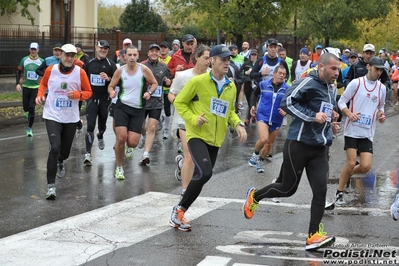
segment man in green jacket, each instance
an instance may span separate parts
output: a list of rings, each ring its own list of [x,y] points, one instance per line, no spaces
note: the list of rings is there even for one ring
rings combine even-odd
[[[243,123],[235,112],[234,104],[236,97],[236,88],[233,82],[228,79],[226,75],[229,69],[230,57],[231,54],[228,48],[222,45],[217,45],[212,48],[210,53],[212,68],[210,72],[193,77],[185,86],[175,99],[174,104],[176,110],[185,121],[187,143],[193,160],[195,164],[194,174],[180,203],[173,207],[171,216],[169,222],[171,226],[183,231],[191,231],[191,226],[186,222],[185,213],[199,195],[205,183],[211,178],[213,168],[217,158],[218,151],[224,140],[229,123],[235,129],[239,137],[242,142],[246,141],[247,134]]]

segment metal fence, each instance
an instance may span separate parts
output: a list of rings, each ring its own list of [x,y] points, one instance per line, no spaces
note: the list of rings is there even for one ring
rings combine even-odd
[[[62,29],[58,28],[60,26],[47,26],[40,30],[38,26],[22,25],[13,25],[10,27],[4,27],[4,25],[0,25],[0,75],[6,75],[15,74],[18,66],[22,58],[29,54],[29,46],[31,42],[37,42],[40,47],[39,56],[45,58],[52,55],[52,48],[57,43],[64,43],[65,38]],[[112,59],[116,50],[121,50],[123,39],[130,38],[134,45],[145,52],[148,46],[153,43],[161,43],[165,38],[164,33],[123,33],[119,31],[113,31],[105,33],[99,33],[98,28],[71,27],[69,30],[69,42],[75,44],[79,42],[83,44],[83,50],[92,57],[94,57],[95,46],[98,40],[107,40],[111,48],[107,56]]]

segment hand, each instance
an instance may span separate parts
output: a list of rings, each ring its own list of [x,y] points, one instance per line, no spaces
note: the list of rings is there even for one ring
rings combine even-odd
[[[318,112],[317,114],[316,112],[315,122],[322,124],[322,123],[326,122],[327,118],[327,115],[326,114],[322,112]]]
[[[115,98],[117,94],[116,91],[111,91],[110,95],[109,93],[110,97],[111,98]]]
[[[279,108],[278,107],[279,114],[283,115],[281,116],[286,116],[286,113],[283,109]]]
[[[19,92],[21,92],[22,88],[21,90],[21,85],[19,84],[16,85],[16,90]]]
[[[171,80],[169,78],[165,78],[164,81],[165,81],[165,85],[170,86],[171,84]]]
[[[237,125],[235,131],[236,129],[236,131],[238,135],[239,136],[240,142],[245,142],[247,138],[247,133],[244,127],[240,125]]]
[[[74,91],[70,91],[67,93],[67,97],[70,99],[74,99]]]
[[[197,117],[197,126],[201,126],[205,123],[208,123],[208,120],[204,118],[205,114],[205,113],[202,114]]]
[[[266,67],[261,71],[262,76],[268,75],[270,72],[270,68]]]
[[[334,121],[334,122],[338,120],[339,116],[339,115],[334,109],[333,112],[332,117],[332,121]]]
[[[383,112],[379,112],[378,116],[378,120],[381,124],[385,122],[386,118]]]
[[[179,65],[176,67],[176,71],[179,71],[184,70],[184,66],[183,65]]]
[[[347,116],[350,121],[354,122],[359,120],[358,114],[359,116],[360,114],[360,112],[352,113],[351,111],[350,114]]]
[[[331,124],[333,132],[334,135],[338,133],[339,133],[341,127],[341,123],[339,122],[332,122]]]
[[[40,96],[42,97],[37,96],[39,97],[36,97],[35,101],[37,105],[42,105],[43,104],[45,100],[45,96]]]
[[[143,96],[143,97],[145,100],[149,100],[151,97],[150,93],[149,92],[145,92]]]
[[[250,110],[250,112],[251,116],[255,116],[256,114],[256,110],[255,106],[252,106]]]
[[[103,80],[107,80],[108,82],[109,78],[108,76],[105,72],[101,72],[100,75]]]

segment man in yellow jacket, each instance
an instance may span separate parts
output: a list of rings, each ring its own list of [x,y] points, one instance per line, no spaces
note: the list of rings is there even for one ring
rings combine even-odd
[[[175,99],[174,104],[176,110],[185,121],[187,143],[193,160],[195,164],[195,169],[194,174],[180,203],[173,207],[171,216],[169,222],[171,226],[183,231],[191,231],[191,226],[186,222],[185,213],[199,195],[205,183],[211,178],[213,168],[217,158],[218,151],[224,140],[229,123],[236,130],[241,142],[245,142],[247,138],[247,134],[243,123],[235,112],[236,87],[232,81],[228,79],[226,75],[229,69],[231,51],[226,46],[218,45],[212,48],[209,55],[212,67],[211,71],[192,78],[185,86]]]

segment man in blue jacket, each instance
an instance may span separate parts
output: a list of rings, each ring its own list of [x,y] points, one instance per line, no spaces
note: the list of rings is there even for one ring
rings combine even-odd
[[[253,187],[248,190],[246,201],[243,206],[244,216],[248,219],[252,218],[259,202],[262,198],[289,197],[296,192],[304,169],[305,169],[313,195],[311,206],[310,220],[305,250],[314,250],[331,244],[335,241],[335,237],[327,235],[321,222],[324,212],[327,188],[327,179],[329,171],[328,154],[328,148],[332,143],[333,131],[338,132],[339,126],[334,121],[338,118],[338,114],[332,109],[336,105],[333,85],[339,74],[340,59],[331,53],[325,53],[320,57],[318,70],[310,73],[307,77],[296,83],[286,91],[280,106],[283,110],[292,116],[292,120],[284,147],[282,169],[282,183],[273,183],[259,190]]]

